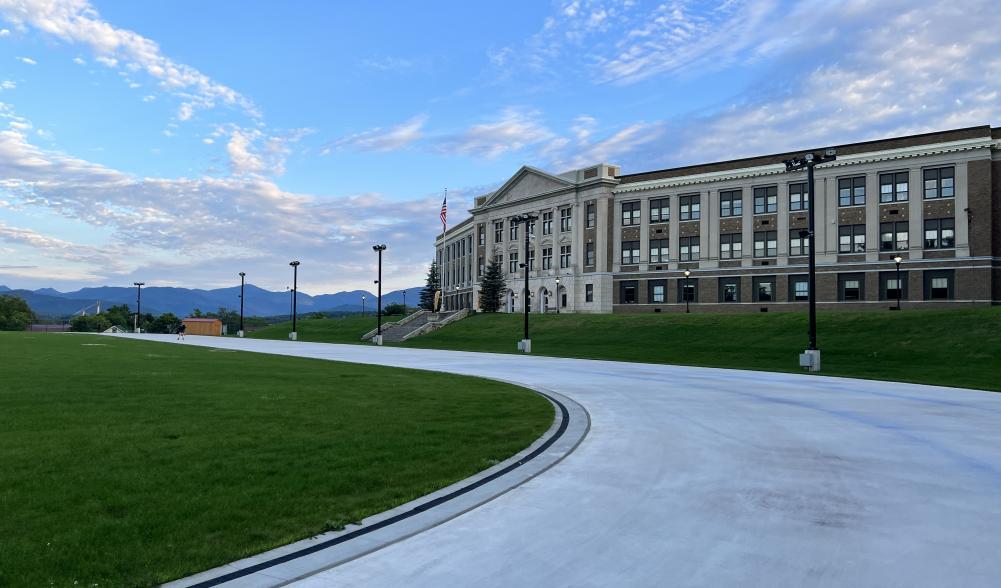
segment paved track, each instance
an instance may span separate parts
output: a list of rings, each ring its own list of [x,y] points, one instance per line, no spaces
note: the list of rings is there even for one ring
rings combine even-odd
[[[591,415],[591,431],[574,453],[553,468],[487,504],[432,529],[294,584],[300,587],[332,586],[811,586],[998,586],[1001,566],[1001,394],[871,381],[656,365],[409,349],[189,337],[188,343],[493,377],[553,389],[580,402]]]

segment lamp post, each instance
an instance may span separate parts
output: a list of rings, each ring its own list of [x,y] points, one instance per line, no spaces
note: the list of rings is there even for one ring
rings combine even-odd
[[[528,264],[530,244],[530,236],[528,228],[529,223],[538,219],[538,215],[526,213],[511,217],[511,222],[516,223],[520,222],[524,224],[524,262],[518,265],[524,269],[524,278],[525,282],[524,286],[525,298],[523,303],[524,311],[524,335],[523,339],[519,345],[519,348],[526,353],[531,353],[531,342],[529,336],[529,314],[530,310],[529,279],[529,271]]]
[[[798,171],[806,168],[807,172],[808,194],[808,214],[809,308],[809,339],[807,351],[800,356],[800,365],[814,371],[820,371],[820,351],[817,347],[816,324],[816,282],[815,211],[814,166],[830,162],[836,160],[836,149],[828,148],[822,153],[809,153],[784,161],[787,172]]]
[[[900,275],[900,266],[903,259],[900,255],[896,255],[893,259],[896,265],[897,305],[895,310],[901,310],[902,286]]]
[[[685,269],[684,272],[685,279],[683,291],[683,295],[685,300],[686,306],[686,313],[690,313],[689,302],[690,304],[690,299],[688,291],[689,285],[689,280],[691,272],[689,269]]]
[[[382,254],[387,248],[385,244],[382,244],[373,246],[373,251],[376,251],[378,256],[378,279],[376,280],[377,288],[377,335],[373,341],[378,345],[382,345],[381,320],[382,305],[381,302],[381,286]]]
[[[141,331],[140,323],[138,322],[141,316],[141,287],[146,284],[142,282],[134,282],[134,284],[137,288],[137,310],[136,317],[134,323],[134,333],[140,333]]]
[[[361,299],[362,301],[362,316],[364,317],[366,313],[365,308],[366,295],[362,295]]]
[[[239,274],[241,278],[240,303],[240,325],[238,333],[238,337],[244,337],[244,298],[245,272],[240,272]]]
[[[293,267],[294,276],[293,274],[292,299],[292,330],[290,334],[290,340],[294,341],[297,340],[296,322],[297,318],[297,271],[300,261],[291,261],[289,265]]]
[[[560,286],[561,280],[558,275],[555,280],[556,284],[556,313],[560,314],[561,298]]]
[[[406,292],[406,288],[404,288],[402,292],[403,294],[403,304],[404,308],[403,312],[403,316],[406,317],[408,313],[407,313]]]
[[[461,309],[462,305],[459,299],[459,294],[460,286],[456,285],[455,288],[455,295],[454,304],[455,310],[457,310]]]

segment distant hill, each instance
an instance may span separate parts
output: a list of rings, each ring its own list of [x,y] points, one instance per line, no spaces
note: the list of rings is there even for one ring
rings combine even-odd
[[[93,305],[99,300],[103,309],[113,305],[126,304],[134,310],[136,303],[136,289],[132,287],[96,287],[67,292],[61,292],[48,287],[35,290],[12,290],[5,286],[0,286],[0,292],[21,296],[38,315],[49,317],[65,317],[89,307],[88,313],[93,312]],[[155,314],[171,312],[179,316],[188,316],[196,309],[211,313],[221,308],[240,310],[239,294],[241,288],[237,286],[211,290],[164,287],[143,287],[142,292],[142,310]],[[373,293],[360,290],[312,296],[299,291],[297,305],[299,314],[313,312],[357,312],[362,310],[362,295],[368,310],[374,310],[376,297]],[[288,291],[268,291],[248,283],[245,288],[245,315],[250,316],[277,316],[290,314],[291,295]],[[403,303],[403,289],[383,294],[383,305]],[[406,288],[406,301],[409,306],[417,306],[421,287]]]

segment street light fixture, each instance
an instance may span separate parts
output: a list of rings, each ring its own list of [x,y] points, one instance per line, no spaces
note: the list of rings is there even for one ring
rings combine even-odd
[[[800,365],[814,371],[820,371],[820,351],[817,347],[816,324],[816,282],[815,211],[814,166],[836,160],[837,154],[835,148],[828,148],[822,153],[808,153],[800,157],[795,157],[784,161],[787,172],[799,171],[806,167],[807,173],[808,195],[808,223],[809,297],[809,339],[807,351],[800,356]]]
[[[239,272],[241,279],[240,302],[240,325],[238,333],[238,337],[244,337],[244,298],[245,272]]]
[[[141,333],[141,328],[138,321],[141,316],[141,287],[146,284],[143,282],[134,282],[134,285],[137,286],[137,310],[136,317],[134,323],[134,333]]]
[[[381,330],[381,314],[382,310],[381,297],[382,279],[381,281],[382,261],[382,254],[387,248],[385,244],[379,244],[372,247],[373,251],[376,251],[378,256],[378,279],[376,280],[377,288],[377,332],[376,337],[372,340],[378,345],[382,345],[383,340]]]
[[[366,296],[364,295],[363,294],[361,298],[362,302],[362,316],[364,317],[366,313],[365,306]]]
[[[538,215],[534,215],[529,213],[525,213],[511,217],[510,221],[513,223],[524,223],[524,263],[519,264],[519,267],[524,268],[524,278],[525,280],[524,291],[526,295],[523,303],[524,311],[524,335],[523,339],[519,344],[519,349],[526,353],[531,353],[531,341],[529,337],[529,316],[530,306],[529,285],[529,272],[528,265],[530,245],[530,236],[528,228],[529,223],[538,219]]]
[[[293,267],[294,274],[293,278],[292,297],[292,330],[289,336],[290,340],[295,341],[297,340],[296,322],[297,322],[297,270],[300,262],[296,260],[289,263],[289,265]]]
[[[556,284],[556,313],[558,314],[560,313],[561,299],[560,284],[561,280],[558,275],[555,280]]]
[[[902,284],[900,274],[900,266],[903,259],[900,255],[896,255],[893,259],[896,265],[896,277],[897,303],[896,310],[901,310]]]
[[[689,305],[690,299],[688,291],[689,287],[689,280],[691,272],[689,269],[685,269],[684,272],[685,279],[683,291],[683,295],[685,300],[686,306],[686,313],[689,313],[690,311]]]

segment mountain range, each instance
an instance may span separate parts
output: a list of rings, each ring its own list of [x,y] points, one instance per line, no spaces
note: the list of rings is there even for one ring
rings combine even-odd
[[[34,290],[13,289],[0,285],[0,293],[17,295],[24,299],[37,315],[51,317],[67,317],[85,311],[89,314],[95,313],[97,301],[103,309],[113,305],[126,304],[134,311],[136,303],[136,287],[96,287],[64,292],[49,288]],[[195,309],[211,313],[221,308],[240,310],[240,288],[237,286],[210,290],[163,287],[142,288],[142,311],[154,314],[169,312],[182,317],[190,315]],[[363,289],[312,296],[299,291],[296,304],[298,313],[321,312],[358,312],[363,310],[363,295],[366,309],[372,311],[376,305],[376,295]],[[278,316],[290,314],[291,296],[289,291],[269,291],[247,283],[245,287],[245,304],[244,311],[247,316]],[[421,286],[383,293],[383,306],[403,302],[405,291],[408,307],[418,304]]]

